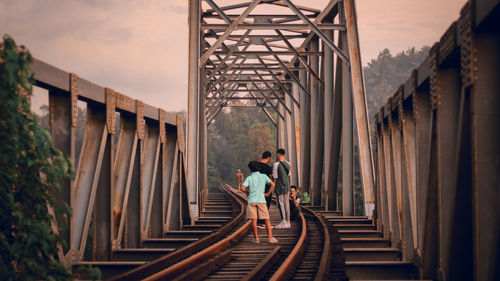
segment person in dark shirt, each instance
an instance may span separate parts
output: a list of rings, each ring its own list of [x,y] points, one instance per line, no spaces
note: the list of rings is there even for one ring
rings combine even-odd
[[[298,219],[300,212],[299,203],[300,205],[300,199],[301,198],[297,197],[297,187],[292,185],[290,188],[290,219],[291,221],[295,221]]]
[[[275,192],[277,199],[277,205],[280,210],[281,217],[282,219],[281,223],[275,226],[276,229],[285,229],[291,227],[290,220],[290,209],[289,205],[290,187],[290,163],[285,160],[285,150],[281,148],[277,150],[276,156],[277,160],[273,165],[273,176],[275,184]]]
[[[264,151],[261,159],[259,163],[258,161],[259,167],[258,165],[259,172],[267,176],[272,180],[273,180],[272,173],[272,169],[269,165],[271,158],[272,155],[270,151]],[[268,210],[269,210],[272,200],[272,196],[268,196],[270,197],[266,197],[266,203]],[[262,229],[266,228],[265,227],[263,220],[259,220],[259,224],[258,227]],[[269,192],[270,184],[267,184],[265,188],[265,192]]]

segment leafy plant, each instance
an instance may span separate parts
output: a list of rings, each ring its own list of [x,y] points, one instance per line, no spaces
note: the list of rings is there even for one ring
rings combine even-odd
[[[32,60],[30,53],[22,46],[18,47],[12,38],[4,36],[0,48],[0,204],[0,271],[2,280],[66,280],[71,278],[71,271],[58,261],[57,246],[63,240],[51,230],[51,222],[54,218],[49,214],[47,206],[55,206],[55,195],[59,190],[59,178],[72,178],[73,174],[69,160],[63,156],[61,152],[53,148],[50,134],[40,126],[35,116],[31,113],[29,100],[21,92],[31,93],[34,80],[30,67]],[[58,210],[62,216],[69,216],[69,208]]]

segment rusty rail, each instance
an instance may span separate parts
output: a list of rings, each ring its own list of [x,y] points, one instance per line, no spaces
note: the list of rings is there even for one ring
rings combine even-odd
[[[122,281],[143,279],[152,276],[149,278],[163,278],[172,277],[172,278],[181,272],[178,267],[188,264],[192,266],[197,265],[196,261],[205,260],[213,256],[208,249],[221,252],[220,249],[227,249],[218,241],[225,235],[235,228],[244,218],[245,211],[243,207],[243,202],[231,192],[224,188],[220,188],[227,194],[228,194],[239,207],[240,211],[236,217],[217,231],[172,253],[150,263],[144,265],[121,275],[115,277],[109,280],[118,280]],[[182,267],[186,269],[190,267]],[[157,279],[149,279],[153,280]]]
[[[318,215],[315,211],[313,211],[307,207],[301,206],[302,210],[307,212],[313,216],[317,220],[321,227],[321,230],[323,234],[323,248],[320,263],[314,280],[318,281],[323,280],[325,276],[327,276],[329,271],[330,265],[330,259],[332,251],[331,246],[331,240],[329,231],[327,226],[322,217]]]
[[[307,228],[305,218],[301,212],[300,214],[300,219],[299,223],[301,228],[301,231],[299,239],[296,245],[293,249],[289,255],[282,264],[273,275],[270,280],[274,281],[278,281],[287,280],[289,276],[299,259],[303,253],[305,245],[305,241],[307,236]]]

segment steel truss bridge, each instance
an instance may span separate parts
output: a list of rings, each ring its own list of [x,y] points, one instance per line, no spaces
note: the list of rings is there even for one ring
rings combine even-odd
[[[189,54],[188,115],[186,137],[182,118],[35,59],[33,69],[37,86],[48,90],[50,126],[54,146],[70,158],[77,169],[74,181],[61,180],[62,192],[56,196],[73,208],[73,216],[66,221],[57,220],[70,226],[61,233],[68,246],[59,248],[59,259],[74,270],[76,278],[87,279],[79,265],[92,265],[101,269],[104,278],[119,280],[195,280],[324,279],[339,280],[354,279],[499,280],[500,276],[500,132],[500,0],[471,0],[466,3],[457,19],[433,46],[425,60],[399,88],[375,116],[368,116],[359,45],[354,0],[330,0],[322,10],[298,5],[289,0],[248,0],[225,5],[215,0],[189,0]],[[277,128],[278,146],[286,148],[292,165],[291,182],[311,194],[311,206],[302,206],[302,214],[289,230],[274,230],[280,244],[250,245],[249,223],[244,219],[245,196],[221,182],[221,193],[207,193],[207,130],[223,107],[260,107]],[[366,215],[353,216],[353,168],[355,164],[360,167]],[[78,102],[86,103],[87,120],[80,157],[75,159]],[[338,205],[337,181],[342,167],[342,210]],[[360,161],[356,164],[353,159],[354,143],[358,148]],[[276,209],[271,208],[271,221],[279,220]]]

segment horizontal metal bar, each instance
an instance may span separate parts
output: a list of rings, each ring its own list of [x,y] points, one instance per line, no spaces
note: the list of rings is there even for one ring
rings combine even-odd
[[[228,80],[228,82],[245,83],[259,83],[266,82],[271,83],[276,83],[276,80],[272,79],[230,79],[232,80]],[[292,80],[279,80],[280,82],[285,83],[290,83],[294,81]]]
[[[255,99],[261,100],[265,100],[265,98],[263,97],[255,97],[249,96],[251,97],[229,97],[225,99],[228,100],[257,100]],[[247,92],[264,91],[262,90],[246,90],[246,89],[243,91]],[[275,97],[269,97],[267,98],[271,100],[274,99],[278,99]],[[207,98],[207,100],[218,99],[216,98]],[[229,92],[233,92],[234,90],[232,91],[227,91]],[[269,90],[264,90],[267,91]]]
[[[245,107],[260,108],[264,107],[265,108],[273,108],[270,106],[263,106],[252,104],[247,104],[239,103],[235,104],[227,103],[229,104],[224,104],[223,107]],[[209,107],[218,107],[216,106],[206,106]]]
[[[260,18],[273,19],[277,18],[282,19],[299,19],[297,15],[291,14],[284,15],[276,14],[256,14],[252,15],[248,15],[247,18]],[[204,19],[205,18],[218,18],[218,15],[211,12],[207,12],[203,14]],[[240,15],[234,14],[226,14],[227,17],[232,18],[236,18]],[[306,16],[313,18],[316,17],[315,15],[311,14]]]
[[[278,24],[274,23],[262,24],[242,24],[237,26],[235,30],[246,30],[250,29],[255,30],[290,30],[309,31],[312,29],[310,25],[306,24]],[[201,24],[201,30],[206,30],[223,31],[229,28],[229,24]],[[338,30],[345,31],[345,25],[339,24],[316,24],[317,28],[321,30]]]
[[[236,70],[251,71],[255,70],[262,71],[284,71],[284,69],[280,67],[248,67],[242,66],[244,67],[233,67],[232,70]],[[306,68],[304,67],[292,67],[294,68],[289,68],[290,71],[296,71],[303,70]],[[212,71],[216,68],[211,67],[205,69]]]
[[[248,35],[247,38],[252,39],[258,39],[277,40],[281,40],[280,36],[269,34],[254,34],[252,35]],[[303,33],[305,34],[291,34],[286,35],[284,36],[288,39],[295,39],[306,38],[307,34]],[[230,35],[229,37],[228,35],[228,40],[232,40],[230,39],[236,40],[242,37],[240,36],[242,35]],[[214,35],[210,33],[207,33],[203,36],[206,38],[215,38],[215,35]]]
[[[258,56],[277,55],[295,55],[295,53],[291,51],[240,51],[236,51],[231,54],[231,55],[236,56]],[[298,53],[302,56],[320,56],[324,53],[320,51],[316,52],[306,51],[302,51]],[[227,52],[221,51],[217,51],[212,54],[227,54]]]
[[[34,78],[37,83],[34,85],[42,87],[50,87],[57,88],[66,92],[69,94],[69,89],[70,73],[37,59],[33,57],[33,63],[31,68],[34,73]],[[102,104],[105,104],[105,88],[80,77],[78,80],[79,92],[79,99],[85,101],[90,101]],[[158,120],[158,108],[144,103],[144,117],[154,120]],[[176,126],[176,115],[166,111],[166,122],[170,125]],[[135,102],[132,102],[128,110],[122,109],[116,109],[136,114]]]

